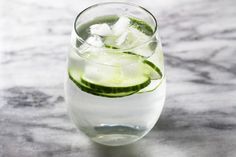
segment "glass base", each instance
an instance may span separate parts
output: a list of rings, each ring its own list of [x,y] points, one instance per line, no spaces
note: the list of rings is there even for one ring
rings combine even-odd
[[[99,135],[91,139],[94,141],[101,144],[111,146],[119,146],[128,144],[132,143],[136,141],[141,137],[133,135],[119,134],[111,134],[109,135]]]
[[[94,130],[92,134],[90,133],[92,132],[87,130],[86,132],[83,128],[82,130],[94,141],[101,144],[111,146],[117,146],[129,144],[134,142],[143,137],[148,131],[148,130],[143,128],[143,127],[134,126],[116,125],[103,125],[95,127],[94,126]]]

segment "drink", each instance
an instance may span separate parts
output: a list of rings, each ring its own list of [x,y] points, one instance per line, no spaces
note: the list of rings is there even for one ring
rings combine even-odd
[[[72,35],[72,44],[68,59],[68,76],[66,82],[66,99],[68,106],[68,111],[71,118],[78,128],[93,140],[99,143],[112,146],[128,144],[133,142],[139,139],[149,132],[158,119],[163,108],[165,96],[165,80],[163,62],[163,55],[160,42],[155,35],[156,27],[142,19],[132,16],[127,13],[126,15],[105,15],[96,17],[83,23],[75,22],[75,31]],[[123,3],[104,3],[99,6],[102,7],[106,6],[109,8],[119,5],[125,5],[125,7],[137,7]]]

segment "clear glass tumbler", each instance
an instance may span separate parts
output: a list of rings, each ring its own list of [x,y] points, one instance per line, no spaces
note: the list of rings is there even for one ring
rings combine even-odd
[[[104,3],[94,5],[84,10],[76,17],[71,37],[71,44],[68,56],[67,73],[65,85],[65,90],[69,116],[78,128],[94,141],[106,145],[115,146],[128,144],[136,141],[148,133],[156,123],[161,113],[164,104],[166,84],[165,77],[163,55],[161,44],[157,31],[157,22],[154,16],[147,10],[142,7],[133,4],[116,2]]]

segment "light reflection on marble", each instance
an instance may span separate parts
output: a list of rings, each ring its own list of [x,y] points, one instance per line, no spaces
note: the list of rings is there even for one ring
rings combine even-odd
[[[100,1],[96,0],[83,1],[79,0],[38,1],[32,0],[2,0],[0,8],[0,120],[0,157],[7,157],[49,157],[53,156],[82,157],[187,157],[236,157],[236,47],[235,43],[236,39],[236,0],[230,0],[193,0],[189,1],[185,0],[178,1],[170,0],[165,2],[148,0],[140,0],[139,3],[152,11],[158,18],[165,56],[168,86],[165,107],[160,119],[151,132],[141,140],[128,146],[116,147],[107,147],[92,143],[81,133],[77,131],[67,116],[63,95],[63,81],[65,69],[65,60],[70,38],[73,20],[78,12],[84,8]],[[133,0],[129,2],[137,3]]]

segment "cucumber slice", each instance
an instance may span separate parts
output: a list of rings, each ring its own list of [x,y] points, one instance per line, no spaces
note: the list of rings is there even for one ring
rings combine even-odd
[[[88,87],[82,83],[80,77],[81,75],[79,71],[74,69],[72,69],[68,71],[69,78],[83,91],[90,93],[94,93],[95,91],[92,90]]]
[[[98,96],[108,97],[113,98],[118,97],[122,97],[134,94],[135,93],[137,92],[135,91],[134,93],[133,91],[129,92],[119,93],[113,94],[115,93],[103,93],[103,91],[98,91],[97,89],[97,91],[88,87],[81,82],[81,80],[77,79],[75,79],[73,78],[71,73],[69,73],[69,77],[75,85],[81,89],[83,91],[87,93],[92,94]]]
[[[107,97],[111,97],[111,98],[128,96],[138,92],[139,93],[150,91],[152,91],[158,87],[161,82],[157,84],[157,85],[154,89],[153,86],[149,89],[148,88],[151,82],[151,78],[153,80],[158,80],[162,78],[162,74],[159,68],[149,61],[145,60],[144,63],[146,68],[148,69],[146,73],[147,73],[149,77],[145,76],[138,77],[134,79],[130,79],[124,80],[124,83],[116,84],[109,84],[109,86],[105,84],[99,84],[94,81],[87,79],[83,77],[81,78],[82,73],[78,70],[73,69],[69,70],[69,78],[83,91],[94,95]]]
[[[106,44],[103,45],[107,48],[114,49],[119,49],[117,47],[108,45]]]
[[[159,80],[154,80],[149,84],[150,85],[146,87],[137,92],[138,94],[142,93],[151,92],[155,90],[162,84],[163,80],[163,79]]]
[[[150,80],[154,80],[161,79],[163,75],[160,69],[161,68],[158,68],[155,64],[148,60],[143,60],[144,66],[144,70],[146,75],[147,75],[152,79]],[[128,52],[123,52],[123,53],[131,55],[138,56],[144,58],[145,58],[144,56],[137,54],[136,54],[132,52],[126,51]]]
[[[131,21],[131,25],[140,31],[149,36],[153,35],[154,32],[150,25],[143,21],[136,18],[132,18],[134,17],[130,18]]]
[[[118,97],[122,97],[126,96],[131,95],[138,92],[140,89],[144,88],[149,85],[151,81],[149,78],[145,77],[142,78],[144,82],[141,83],[136,85],[126,86],[120,86],[122,87],[114,86],[105,86],[89,82],[83,78],[81,80],[81,72],[77,70],[73,69],[70,69],[68,73],[69,77],[72,81],[78,87],[83,91],[94,95],[100,96],[113,98]]]
[[[109,53],[103,53],[103,55],[100,55],[96,57],[91,57],[102,63],[108,63],[108,67],[107,65],[102,65],[93,63],[87,64],[84,70],[83,76],[81,77],[83,84],[87,85],[88,87],[93,88],[99,87],[98,89],[110,90],[108,91],[110,92],[115,91],[115,93],[118,92],[134,91],[139,90],[145,86],[147,86],[149,81],[149,77],[145,75],[144,75],[142,59],[141,57],[136,55],[132,55],[120,52],[116,52],[116,53],[111,52]],[[140,88],[138,85],[140,85],[141,84]],[[124,65],[129,65],[127,66]]]
[[[148,74],[149,78],[150,76],[152,80],[154,80],[161,79],[163,75],[160,69],[153,63],[147,60],[144,60],[143,62],[145,65],[145,73]]]
[[[135,64],[142,61],[143,59],[143,58],[137,55],[132,55],[118,51],[112,50],[101,50],[100,52],[92,53],[88,53],[85,55],[83,55],[83,57],[92,62],[90,62],[90,64],[87,64],[89,68],[91,66],[93,67],[91,68],[95,68],[99,69],[104,72],[109,69],[111,68],[119,70],[118,69],[118,68],[124,66],[124,65]],[[93,65],[96,63],[98,63],[98,65]]]
[[[141,76],[137,78],[129,79],[125,80],[118,84],[111,84],[107,85],[105,82],[100,84],[91,80],[87,78],[82,77],[81,80],[82,83],[88,87],[92,89],[101,91],[104,93],[125,93],[136,92],[144,88],[149,85],[151,81],[150,78],[149,78],[145,76]]]

